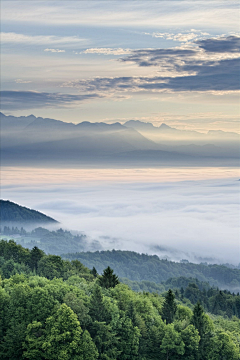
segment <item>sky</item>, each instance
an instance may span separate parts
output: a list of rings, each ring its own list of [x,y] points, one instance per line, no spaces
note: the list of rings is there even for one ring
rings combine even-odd
[[[3,1],[1,3],[1,40],[2,44],[1,87],[2,93],[1,108],[5,115],[26,116],[32,114],[77,123],[84,121],[124,122],[131,119],[137,119],[159,125],[163,122],[180,129],[189,129],[205,132],[218,129],[240,133],[239,122],[239,68],[240,48],[239,1],[82,1]]]
[[[1,110],[5,115],[26,116],[32,114],[38,117],[52,118],[77,124],[84,121],[113,123],[139,120],[159,126],[163,123],[175,128],[199,131],[205,133],[209,130],[220,130],[239,133],[240,37],[239,1],[180,1],[107,1],[23,1],[1,0]],[[84,231],[87,235],[104,243],[106,248],[115,248],[167,255],[176,260],[186,257],[197,262],[208,257],[213,261],[240,263],[239,242],[239,173],[237,169],[222,168],[132,169],[60,169],[6,168],[1,171],[1,197],[45,213],[56,218],[67,228]]]

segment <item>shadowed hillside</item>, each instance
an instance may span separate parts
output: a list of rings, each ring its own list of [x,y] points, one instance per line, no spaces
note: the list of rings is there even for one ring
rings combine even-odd
[[[19,205],[10,201],[6,200],[0,200],[0,219],[1,223],[17,222],[22,223],[56,223],[58,222],[54,219],[42,213]]]

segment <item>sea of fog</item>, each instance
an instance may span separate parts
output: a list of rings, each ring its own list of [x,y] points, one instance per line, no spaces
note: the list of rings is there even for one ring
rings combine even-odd
[[[178,261],[182,259],[187,259],[194,262],[229,263],[238,264],[240,260],[239,244],[240,236],[239,232],[240,198],[239,187],[240,183],[238,170],[229,168],[202,168],[132,169],[55,169],[11,168],[2,168],[2,186],[1,199],[10,200],[24,206],[41,211],[61,222],[61,227],[65,229],[83,231],[91,240],[98,240],[102,245],[103,249],[113,249],[130,250],[152,254],[158,254],[160,257]]]

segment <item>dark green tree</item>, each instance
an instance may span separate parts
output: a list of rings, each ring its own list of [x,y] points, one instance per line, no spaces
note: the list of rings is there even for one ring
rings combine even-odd
[[[97,271],[95,267],[93,267],[91,271],[91,274],[95,277],[99,276],[98,275]]]
[[[113,273],[113,268],[112,270],[109,266],[103,271],[103,275],[100,277],[99,282],[101,287],[109,288],[113,288],[117,285],[119,284],[118,276]]]
[[[30,259],[29,263],[31,270],[37,270],[38,264],[38,263],[44,255],[45,255],[43,251],[41,250],[36,246],[34,246],[32,250],[30,252]]]
[[[111,319],[109,319],[109,315],[103,300],[103,297],[101,289],[98,285],[95,285],[92,295],[90,299],[89,310],[89,315],[91,316],[92,320],[92,321],[105,322],[103,321],[107,322]]]
[[[202,360],[207,359],[207,349],[211,340],[212,335],[211,332],[212,331],[211,324],[209,317],[204,313],[204,310],[199,301],[195,306],[193,311],[193,315],[191,321],[191,322],[195,327],[198,331],[200,338],[198,354],[197,358]]]
[[[171,289],[169,289],[165,298],[165,299],[162,310],[162,317],[164,321],[165,319],[167,324],[171,324],[173,322],[175,314],[177,310],[177,304],[176,306],[175,296]]]

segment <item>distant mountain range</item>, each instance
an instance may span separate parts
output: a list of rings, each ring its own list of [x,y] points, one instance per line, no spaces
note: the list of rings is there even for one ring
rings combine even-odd
[[[225,165],[237,165],[239,157],[239,144],[240,136],[235,133],[229,133],[221,131],[209,131],[207,135],[193,131],[178,130],[163,124],[158,128],[152,124],[139,121],[131,120],[122,125],[118,122],[113,124],[82,122],[78,124],[68,123],[52,119],[36,117],[32,115],[25,117],[6,116],[0,112],[1,130],[1,153],[3,165],[10,164],[24,165],[29,164],[52,163],[64,165],[99,164],[139,166],[152,166],[164,164],[179,165],[197,165],[204,164],[209,165],[213,164],[218,166]]]
[[[6,200],[0,200],[0,221],[1,225],[7,224],[10,223],[18,223],[47,224],[45,223],[51,224],[58,223],[56,220],[42,213],[19,205],[13,202]]]

